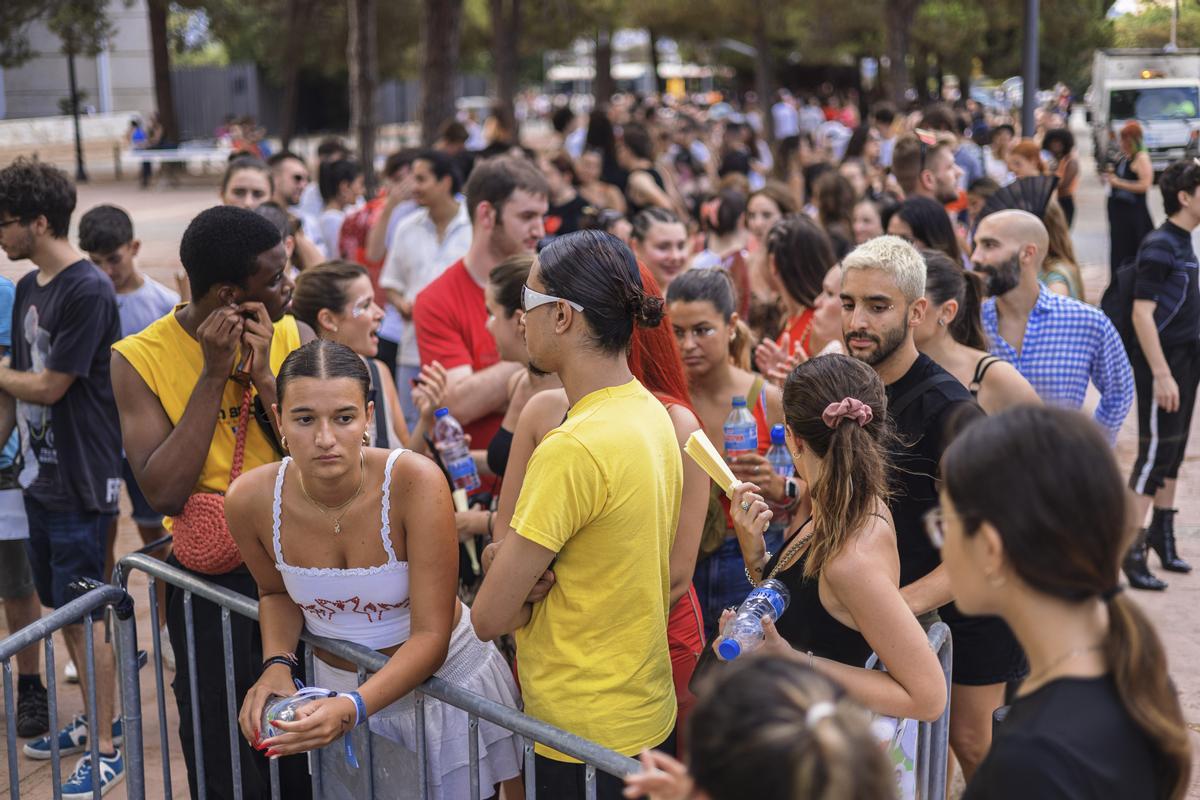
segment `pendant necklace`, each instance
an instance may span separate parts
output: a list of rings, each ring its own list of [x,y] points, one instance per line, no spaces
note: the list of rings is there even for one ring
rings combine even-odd
[[[316,500],[308,493],[304,483],[302,474],[297,474],[302,492],[309,502],[317,508],[323,515],[328,516],[330,512],[342,511],[334,519],[334,534],[338,535],[341,531],[341,520],[347,512],[350,505],[361,495],[365,482],[365,458],[360,450],[360,482],[354,494],[344,502],[336,506],[328,506]]]

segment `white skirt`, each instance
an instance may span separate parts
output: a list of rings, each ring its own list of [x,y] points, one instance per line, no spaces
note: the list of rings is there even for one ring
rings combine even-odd
[[[418,796],[416,718],[414,697],[411,693],[370,716],[368,725],[372,735],[369,743],[361,728],[354,733],[355,752],[361,768],[356,770],[346,764],[344,743],[339,739],[319,752],[320,771],[319,798],[331,800],[361,800],[369,795],[365,758],[369,746],[375,787],[387,786],[387,797]],[[427,771],[430,797],[436,800],[456,800],[470,796],[468,712],[425,695],[424,708]],[[519,711],[521,707],[513,675],[499,651],[490,643],[481,642],[474,634],[468,607],[463,606],[460,624],[453,630],[446,659],[436,675],[449,683]],[[519,736],[484,719],[479,719],[478,746],[481,796],[488,797],[493,786],[520,774],[524,742]],[[314,658],[314,685],[338,691],[351,691],[358,687],[357,675]]]

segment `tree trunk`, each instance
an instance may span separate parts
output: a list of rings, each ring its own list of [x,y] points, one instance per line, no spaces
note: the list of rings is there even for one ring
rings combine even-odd
[[[662,78],[659,73],[658,34],[653,28],[647,30],[649,41],[649,61],[652,79],[653,92],[662,93],[665,89],[665,82]]]
[[[149,29],[152,53],[152,63],[158,119],[162,133],[161,141],[170,144],[178,144],[181,138],[175,111],[170,74],[170,62],[167,21],[169,0],[147,0]]]
[[[421,112],[422,141],[427,147],[433,144],[440,126],[455,115],[455,91],[458,72],[463,10],[463,0],[424,0],[422,37],[425,44],[423,59],[420,108]]]
[[[299,79],[301,48],[292,46],[283,48],[283,93],[280,124],[281,150],[289,150],[291,139],[295,136],[297,123]],[[310,7],[305,0],[286,0],[284,42],[295,42],[299,32],[304,29],[302,17],[307,17]]]
[[[364,176],[368,197],[373,195],[376,181],[374,169],[376,124],[375,91],[378,71],[375,30],[377,0],[348,0],[348,29],[347,62],[349,66],[349,78],[351,129],[357,140],[357,149]]]
[[[768,30],[768,18],[774,18],[773,2],[769,0],[760,0],[755,17],[754,26],[754,46],[756,51],[755,64],[755,90],[758,96],[758,103],[762,121],[764,137],[774,151],[775,134],[771,109],[775,83]]]
[[[494,92],[497,103],[506,108],[515,120],[514,106],[518,80],[520,18],[521,0],[491,0],[491,16],[493,29],[492,46],[494,77]]]
[[[615,92],[615,84],[611,73],[612,59],[612,53],[611,30],[604,28],[597,31],[594,53],[594,75],[592,85],[592,94],[596,105],[606,104]]]
[[[913,61],[913,68],[911,72],[911,84],[916,93],[916,99],[919,104],[924,105],[928,99],[929,71],[929,53],[925,48],[919,47],[914,54]]]
[[[73,119],[76,163],[76,172],[75,179],[77,183],[84,183],[89,180],[85,169],[81,137],[81,127],[79,109],[79,96],[77,87],[75,57],[74,46],[66,51],[70,97],[70,106]]]
[[[885,12],[886,43],[889,62],[889,79],[891,99],[898,109],[903,111],[907,104],[906,92],[911,87],[907,61],[911,40],[911,27],[921,0],[887,0]]]

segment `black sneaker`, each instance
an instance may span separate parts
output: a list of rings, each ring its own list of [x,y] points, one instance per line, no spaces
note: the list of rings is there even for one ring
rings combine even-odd
[[[18,693],[17,733],[21,737],[27,738],[44,735],[49,731],[48,694],[45,688],[39,686],[35,689],[30,689]]]

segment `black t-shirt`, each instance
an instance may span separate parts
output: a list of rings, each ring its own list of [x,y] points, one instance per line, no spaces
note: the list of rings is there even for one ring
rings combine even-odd
[[[550,236],[559,236],[580,230],[580,224],[584,209],[590,205],[577,193],[573,199],[563,204],[550,206],[546,215],[545,224],[546,233]]]
[[[1200,339],[1200,288],[1198,284],[1200,269],[1192,243],[1191,234],[1168,220],[1145,237],[1138,249],[1134,290],[1135,299],[1156,301],[1154,318],[1163,349],[1182,344],[1190,344]]]
[[[998,727],[989,752],[964,792],[962,800],[1092,800],[1165,798],[1167,789],[1162,783],[1159,759],[1148,737],[1137,727],[1121,703],[1116,687],[1108,676],[1088,679],[1070,678],[1057,680],[1014,702],[1005,721]]]
[[[53,510],[116,513],[121,483],[120,461],[122,449],[119,419],[111,384],[110,369],[111,346],[120,338],[120,321],[112,282],[91,261],[81,260],[64,269],[45,286],[38,285],[38,271],[25,275],[17,284],[13,316],[12,369],[37,373],[47,369],[75,377],[63,397],[51,407],[19,400],[16,411],[24,459],[20,482],[30,496]]]
[[[898,441],[890,456],[893,494],[890,504],[896,530],[901,570],[900,585],[904,586],[926,575],[940,564],[940,555],[929,540],[924,527],[924,514],[938,504],[938,479],[940,459],[949,442],[946,429],[949,423],[956,425],[983,414],[966,388],[926,355],[921,354],[903,377],[886,388],[889,412]],[[910,393],[924,383],[924,389],[910,399]],[[924,382],[938,377],[938,382]]]

